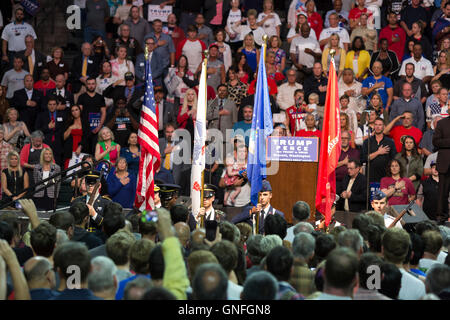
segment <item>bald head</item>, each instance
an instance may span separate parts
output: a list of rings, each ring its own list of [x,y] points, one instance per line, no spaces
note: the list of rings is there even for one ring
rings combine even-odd
[[[193,289],[193,293],[194,299],[199,300],[227,300],[227,294],[228,278],[225,272],[219,264],[211,263],[207,263],[200,266],[197,270],[194,277],[192,285]]]
[[[60,89],[64,88],[65,84],[65,78],[63,74],[58,74],[55,78],[56,87],[59,89]]]
[[[46,288],[53,289],[55,284],[54,274],[52,270],[52,266],[50,262],[47,258],[40,256],[35,256],[26,261],[23,268],[24,274],[26,279],[28,283],[29,289]]]
[[[183,247],[186,247],[190,238],[190,229],[188,225],[184,222],[179,222],[174,225],[176,233],[177,236],[179,240]]]

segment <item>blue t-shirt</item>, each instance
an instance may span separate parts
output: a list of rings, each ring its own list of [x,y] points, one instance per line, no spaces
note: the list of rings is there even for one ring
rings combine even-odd
[[[384,82],[384,86],[381,87],[375,90],[370,94],[368,98],[367,103],[368,105],[370,103],[370,99],[375,92],[379,93],[382,99],[383,104],[383,108],[386,108],[386,106],[388,99],[387,89],[389,88],[393,88],[393,86],[392,81],[388,78],[382,75],[380,79],[376,80],[373,75],[365,79],[362,83],[362,88],[369,88],[373,87],[376,83],[380,82]]]
[[[237,135],[239,135],[244,136],[245,142],[245,143],[248,147],[249,143],[250,132],[252,124],[250,123],[245,123],[245,121],[241,121],[236,123],[233,126],[233,132],[232,137],[234,137]]]

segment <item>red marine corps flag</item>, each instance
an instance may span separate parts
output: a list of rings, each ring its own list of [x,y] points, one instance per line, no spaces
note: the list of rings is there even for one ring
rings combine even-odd
[[[333,58],[330,64],[326,99],[324,111],[323,128],[321,138],[318,178],[315,204],[317,210],[325,216],[325,226],[328,226],[331,220],[331,209],[332,205],[335,200],[336,190],[336,182],[335,171],[341,151],[340,140],[341,135],[340,128],[340,112],[337,79],[334,62]]]

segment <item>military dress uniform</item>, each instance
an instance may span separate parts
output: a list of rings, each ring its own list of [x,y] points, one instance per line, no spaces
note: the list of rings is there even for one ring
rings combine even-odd
[[[225,214],[223,211],[215,209],[212,205],[210,211],[205,211],[204,221],[215,221],[219,222],[223,220],[225,220]],[[211,197],[215,196],[216,192],[217,192],[217,188],[215,185],[209,184],[205,184],[203,190],[203,195],[205,199],[211,198]],[[191,212],[189,219],[189,225],[191,229],[192,230],[196,228],[196,227],[200,227],[201,221],[200,217],[199,219],[198,217],[198,222],[195,217]]]

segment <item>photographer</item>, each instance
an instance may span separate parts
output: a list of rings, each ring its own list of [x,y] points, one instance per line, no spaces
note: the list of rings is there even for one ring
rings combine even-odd
[[[126,146],[128,141],[129,132],[138,130],[139,124],[135,118],[130,113],[126,105],[128,100],[123,96],[116,99],[114,108],[111,113],[107,117],[106,121],[106,126],[111,129],[114,135],[116,142],[122,146]]]

